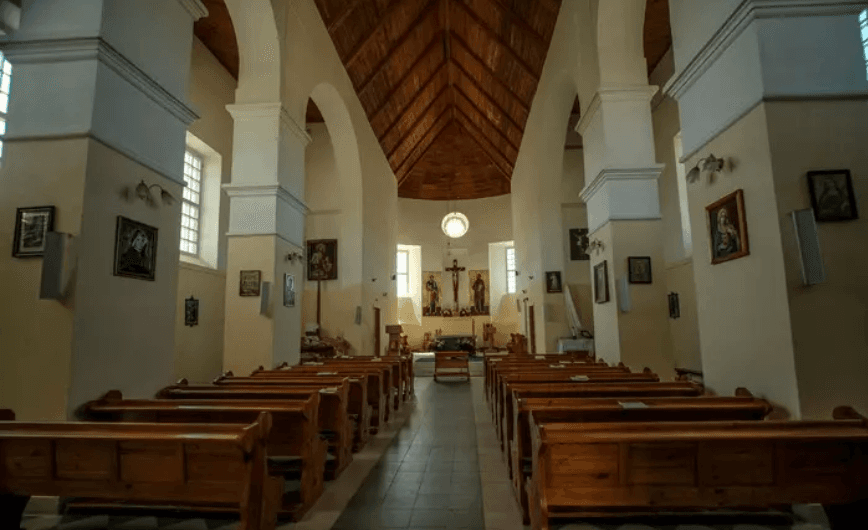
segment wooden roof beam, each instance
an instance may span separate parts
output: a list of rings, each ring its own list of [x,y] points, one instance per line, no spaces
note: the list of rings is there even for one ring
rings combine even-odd
[[[489,118],[486,113],[482,112],[470,98],[462,91],[457,87],[455,87],[455,93],[459,95],[470,104],[471,108],[482,117],[483,121],[489,124],[491,128],[517,152],[520,150],[505,133],[500,129],[498,125]],[[460,111],[460,106],[456,104],[456,106]]]
[[[462,109],[458,108],[456,110],[456,118],[460,124],[462,119],[468,123],[466,125],[462,123],[462,124],[468,132],[472,132],[477,140],[478,142],[480,137],[485,141],[480,143],[484,146],[488,146],[489,155],[491,155],[496,159],[498,157],[493,156],[492,152],[496,154],[504,160],[500,161],[513,170],[513,163],[504,155],[500,151],[488,138],[483,131],[480,130],[466,114]]]
[[[448,117],[449,108],[447,108],[436,117],[432,126],[420,139],[408,153],[407,157],[395,168],[396,175],[401,174],[401,176],[405,175],[417,163],[421,156],[417,156],[415,161],[407,167],[406,163],[413,158],[414,151],[418,153],[419,152],[416,148],[424,142],[426,138],[440,133],[448,124],[450,120]],[[437,123],[442,123],[442,125],[438,127]],[[448,119],[443,121],[444,116]],[[405,165],[408,169],[404,171]],[[438,131],[435,133],[432,131]]]
[[[386,155],[387,159],[391,159],[394,154],[405,142],[411,134],[430,113],[435,104],[442,99],[448,88],[448,86],[444,86],[426,106],[417,117],[410,126],[404,133]],[[448,104],[444,110],[448,110],[449,106]]]
[[[393,120],[382,134],[378,136],[378,140],[381,140],[387,136],[396,125],[400,122],[403,117],[405,112],[412,107],[421,96],[439,76],[447,64],[444,62],[436,69],[434,73],[419,90],[415,92],[409,103],[399,110],[397,118]],[[374,121],[372,119],[368,121]],[[439,96],[439,91],[437,95]]]
[[[403,175],[398,180],[398,187],[404,184],[409,178],[417,163],[422,160],[429,150],[433,146],[446,130],[450,121],[446,121],[445,123],[433,137],[427,145],[416,158],[416,160],[406,168]]]
[[[450,37],[462,47],[465,51],[470,56],[481,65],[482,69],[487,73],[508,93],[519,103],[524,111],[529,115],[530,109],[528,103],[518,97],[510,87],[483,61],[461,37],[453,33]],[[452,62],[460,67],[464,73],[470,76],[465,67],[458,61],[453,58]]]
[[[511,124],[517,128],[520,132],[524,133],[524,127],[518,124],[509,112],[508,112],[496,101],[493,98],[481,85],[468,74],[463,69],[458,63],[453,61],[452,64],[458,68],[462,76],[468,79],[473,86],[487,99],[489,103],[509,120]],[[456,88],[463,91],[457,84]]]
[[[501,175],[509,182],[511,182],[511,177],[500,165],[492,156],[488,151],[479,141],[475,136],[471,135],[469,131],[465,128],[464,124],[458,121],[458,126],[469,136],[485,155],[489,160],[498,170]]]
[[[423,51],[401,78],[390,90],[382,100],[378,107],[370,114],[369,121],[372,122],[387,105],[391,99],[403,86],[403,85],[424,59],[436,48],[439,43],[442,47],[442,42],[445,35],[445,31],[441,31],[426,47]],[[432,76],[436,74],[440,67],[437,68]],[[362,95],[360,90],[359,95],[361,100]],[[447,64],[444,60],[443,64]]]
[[[535,83],[539,84],[539,74],[504,41],[501,35],[492,28],[474,12],[462,2],[454,2],[450,5],[458,5],[464,13],[489,35],[492,39],[502,47],[508,56],[520,66],[533,79]]]
[[[357,93],[361,94],[367,86],[382,70],[389,62],[393,56],[395,51],[400,48],[413,33],[420,24],[428,17],[439,4],[439,0],[430,0],[427,5],[412,23],[408,27],[401,36],[391,47],[389,51],[386,55],[377,65],[368,76],[357,88]],[[382,17],[379,27],[373,31],[363,42],[367,42],[388,17]],[[351,63],[349,60],[344,61],[345,67],[349,72]],[[354,59],[357,54],[349,58]],[[391,5],[395,5],[399,2],[397,2]]]
[[[364,0],[353,0],[349,1],[346,1],[342,10],[327,24],[327,30],[330,34],[334,29],[345,21],[347,16],[355,10],[355,8]]]
[[[532,27],[517,13],[513,9],[508,3],[503,0],[488,0],[488,2],[501,10],[509,17],[510,21],[524,31],[524,33],[530,36],[538,46],[541,46],[544,50],[548,49],[549,44],[541,34],[537,30]]]

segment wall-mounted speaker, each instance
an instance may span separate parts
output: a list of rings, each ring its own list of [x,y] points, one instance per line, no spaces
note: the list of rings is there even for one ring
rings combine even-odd
[[[821,283],[827,280],[821,253],[817,228],[814,214],[812,209],[795,210],[791,214],[793,222],[800,259],[802,277],[804,285],[812,285]]]
[[[357,306],[355,312],[355,324],[357,325],[361,325],[362,321],[362,310],[361,306]]]
[[[631,311],[631,300],[629,288],[628,278],[625,276],[618,279],[617,284],[617,289],[619,310],[625,313]]]
[[[269,307],[270,301],[270,294],[271,282],[267,282],[263,281],[261,285],[261,294],[260,315],[267,315]]]
[[[39,299],[56,300],[64,300],[69,292],[69,284],[74,272],[75,261],[73,237],[68,234],[56,232],[46,232],[45,248],[42,265],[42,272]]]

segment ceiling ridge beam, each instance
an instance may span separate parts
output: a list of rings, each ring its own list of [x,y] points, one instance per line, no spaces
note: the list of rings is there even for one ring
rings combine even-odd
[[[436,126],[448,112],[449,108],[443,110],[434,121],[431,128],[426,132],[408,153],[407,157],[399,164],[397,166],[396,173],[401,173],[407,162],[408,161],[413,158],[413,152],[424,140],[433,134],[439,134],[440,130],[438,133],[431,133],[438,128]],[[420,158],[418,155],[415,161],[408,167],[413,168]],[[446,128],[451,120],[446,120],[445,125],[441,126],[441,130]],[[406,175],[406,172],[402,173]]]
[[[505,110],[480,84],[465,72],[461,66],[456,63],[452,63],[458,67],[462,76],[467,78],[474,87],[499,111],[506,116],[513,126],[515,126],[523,135],[524,131],[524,127],[519,124],[515,120],[510,113]],[[456,84],[456,89],[464,91],[460,86]]]
[[[439,0],[430,0],[426,6],[418,16],[412,22],[401,36],[390,48],[386,55],[381,60],[368,76],[357,88],[357,94],[363,92],[367,86],[380,72],[391,59],[397,49],[399,49],[418,27],[433,11],[435,7],[439,4]],[[350,68],[350,61],[344,61],[345,68],[348,72]],[[376,31],[376,30],[367,37],[368,40]],[[377,27],[382,26],[384,18]]]
[[[424,131],[420,138],[407,150],[407,154],[402,158],[400,163],[396,163],[395,166],[399,168],[410,158],[414,149],[418,146],[421,141],[430,130],[429,128],[428,131]],[[403,146],[405,146],[410,135],[408,133],[396,147],[393,153],[387,157],[391,165],[391,157]],[[446,106],[442,111],[440,111],[432,121],[432,128],[442,117],[448,113],[450,107]],[[417,123],[410,131],[411,133],[417,129],[421,123]],[[430,108],[425,114],[425,116],[430,115]]]
[[[378,140],[381,140],[387,136],[391,131],[401,120],[405,112],[411,108],[421,96],[437,78],[447,64],[444,62],[436,69],[434,73],[414,95],[408,103],[398,110],[397,117],[393,120],[382,134],[378,136]]]
[[[353,1],[348,1],[344,4],[344,8],[328,23],[327,30],[330,34],[335,28],[343,23],[346,18],[363,0],[351,0]]]
[[[496,82],[520,104],[525,112],[530,115],[530,107],[524,100],[517,96],[507,84],[483,61],[461,37],[453,33],[450,37],[456,42],[458,42],[468,55],[469,55],[482,66],[483,70],[487,72]],[[453,59],[452,62],[457,65],[467,74],[467,70],[461,65],[460,61]]]
[[[502,0],[486,0],[491,4],[500,9],[510,18],[510,22],[522,29],[525,33],[530,35],[537,44],[547,50],[549,46],[549,43],[542,34],[528,24],[519,14],[515,12],[513,8]]]
[[[390,159],[394,154],[404,143],[410,135],[420,124],[423,119],[429,114],[433,107],[443,96],[448,88],[448,86],[444,86],[424,108],[412,123],[408,129],[403,133],[396,144],[392,147],[387,155],[387,159]],[[445,110],[448,110],[448,103]]]
[[[448,127],[448,121],[435,135],[417,158],[407,169],[398,181],[398,187],[399,187],[406,182],[415,167],[419,162],[443,134]]]
[[[460,95],[470,104],[470,107],[481,116],[482,120],[490,125],[492,129],[512,147],[517,153],[519,149],[505,133],[484,113],[480,110],[470,98],[459,89],[454,92]],[[460,106],[456,105],[456,106],[461,111]]]
[[[505,155],[503,155],[500,151],[488,138],[485,134],[466,114],[462,109],[456,107],[458,122],[462,118],[467,121],[471,128],[465,127],[469,132],[473,132],[481,136],[485,141],[485,145],[487,145],[490,151],[489,154],[491,154],[491,150],[503,159],[501,162],[505,162],[506,166],[513,170],[514,166]]]
[[[511,183],[511,176],[505,172],[505,171],[500,165],[492,156],[484,146],[480,143],[478,139],[469,132],[464,125],[459,120],[458,125],[472,140],[479,148],[489,160],[495,167],[498,171],[507,181]]]
[[[494,41],[501,45],[516,63],[537,83],[539,82],[539,74],[503,40],[502,36],[492,28],[474,12],[462,2],[457,2],[452,5],[459,5],[462,11],[466,14],[481,28],[492,37]]]
[[[445,32],[441,31],[425,48],[421,54],[399,80],[390,90],[376,109],[368,118],[371,123],[387,105],[392,98],[409,78],[412,73],[422,61],[426,57],[431,53],[438,43],[442,43],[443,37]],[[440,67],[439,65],[432,76],[436,74]],[[358,93],[361,100],[362,93],[360,90]],[[445,61],[441,64],[446,64]]]

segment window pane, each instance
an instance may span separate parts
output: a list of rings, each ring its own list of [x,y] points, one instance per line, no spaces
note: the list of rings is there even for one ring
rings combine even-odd
[[[400,297],[404,297],[409,296],[409,276],[406,274],[397,274],[397,295]]]
[[[5,135],[6,131],[6,120],[1,118],[0,119],[0,136]]]
[[[180,247],[181,251],[190,254],[198,255],[199,248],[200,200],[203,159],[192,151],[185,151],[184,178],[186,185],[182,192],[183,199],[182,204],[181,237]]]
[[[399,251],[397,254],[397,273],[402,274],[408,274],[408,253],[405,251]]]

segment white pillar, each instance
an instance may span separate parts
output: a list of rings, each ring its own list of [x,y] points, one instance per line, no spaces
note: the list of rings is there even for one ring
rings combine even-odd
[[[301,332],[300,328],[305,268],[303,261],[288,262],[286,256],[292,251],[304,253],[304,223],[308,209],[304,202],[304,150],[311,139],[279,103],[233,105],[228,108],[235,121],[232,183],[223,187],[230,198],[230,216],[228,236],[224,368],[239,375],[248,373],[259,366],[271,367],[284,361],[294,364],[298,362]],[[263,282],[270,282],[271,290],[266,311],[261,315],[261,298],[238,296],[241,270],[261,270]],[[295,306],[284,307],[284,275],[293,275],[295,288]]]
[[[171,381],[174,365],[175,306],[179,249],[179,223],[186,127],[197,117],[185,102],[194,21],[208,13],[199,0],[155,0],[147,3],[116,0],[52,0],[23,2],[19,29],[2,47],[15,68],[0,188],[1,217],[12,220],[18,207],[52,205],[56,210],[55,230],[74,235],[77,258],[69,297],[62,303],[38,299],[42,260],[0,257],[0,281],[11,288],[6,299],[0,343],[4,363],[0,375],[0,406],[13,408],[21,419],[63,419],[78,405],[114,388],[131,397],[146,397]],[[116,225],[121,216],[157,229],[154,280],[150,281],[114,275]],[[172,205],[149,206],[130,193],[140,181],[162,187],[177,199]],[[11,226],[3,225],[0,234],[11,243]]]

